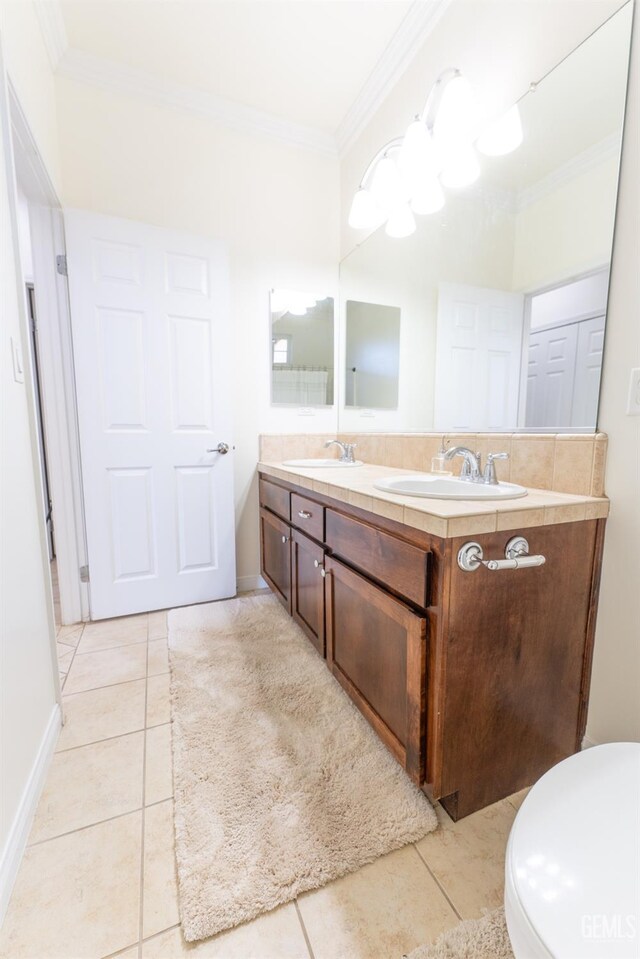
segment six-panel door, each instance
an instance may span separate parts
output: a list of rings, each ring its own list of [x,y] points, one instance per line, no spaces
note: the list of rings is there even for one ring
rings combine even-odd
[[[422,766],[422,745],[424,737],[426,685],[426,618],[415,613],[407,606],[333,558],[326,558],[325,597],[327,652],[327,662],[335,676],[415,783],[419,785],[424,778]]]
[[[294,530],[292,534],[291,555],[292,581],[292,593],[291,604],[293,617],[305,632],[321,655],[325,656],[324,583],[322,574],[324,570],[324,549],[301,532]]]

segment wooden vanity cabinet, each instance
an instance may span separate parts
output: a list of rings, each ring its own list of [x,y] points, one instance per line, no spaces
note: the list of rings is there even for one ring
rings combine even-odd
[[[523,529],[531,552],[545,555],[544,565],[522,569],[462,571],[457,562],[458,551],[469,539],[479,542],[487,558],[501,558],[515,530],[444,539],[282,481],[260,478],[262,575],[320,652],[325,648],[328,667],[414,782],[456,820],[532,784],[553,765],[580,749],[585,730],[605,522],[602,518]]]
[[[292,596],[291,585],[291,526],[270,512],[266,509],[260,508],[261,574],[274,593],[290,614],[292,610],[291,600]]]
[[[325,656],[325,608],[323,570],[324,572],[325,550],[302,532],[293,529],[291,539],[291,612],[294,619],[301,627],[321,655]]]
[[[326,558],[326,578],[327,664],[335,676],[415,783],[419,786],[424,779],[422,759],[424,746],[426,644],[426,618],[417,614],[406,605],[338,560]]]

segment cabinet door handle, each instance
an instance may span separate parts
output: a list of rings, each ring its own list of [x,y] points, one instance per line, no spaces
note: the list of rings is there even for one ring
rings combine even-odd
[[[284,535],[282,535],[281,540],[282,538],[282,543],[285,544],[289,541],[289,537]]]
[[[298,516],[302,519],[308,519],[312,517],[312,512],[305,510],[299,510],[298,512]]]

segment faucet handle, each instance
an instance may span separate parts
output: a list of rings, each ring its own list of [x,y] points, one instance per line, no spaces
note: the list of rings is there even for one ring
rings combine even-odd
[[[484,483],[490,485],[497,485],[498,483],[495,465],[495,460],[505,460],[509,459],[510,455],[508,452],[498,452],[496,453],[489,453],[487,456],[487,462],[483,476]]]

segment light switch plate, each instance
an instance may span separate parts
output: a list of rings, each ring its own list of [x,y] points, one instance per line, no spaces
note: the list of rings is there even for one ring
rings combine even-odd
[[[22,357],[22,352],[20,346],[12,336],[10,339],[12,355],[13,370],[14,380],[18,383],[24,383],[24,371]]]
[[[635,368],[631,370],[627,409],[627,415],[640,415],[640,368]]]

